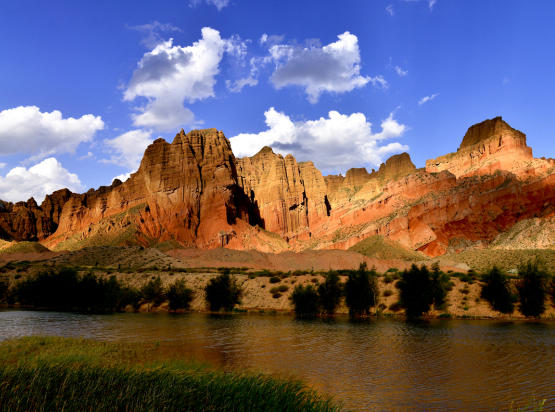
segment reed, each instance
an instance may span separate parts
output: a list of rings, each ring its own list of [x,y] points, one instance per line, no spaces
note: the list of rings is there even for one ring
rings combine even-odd
[[[0,345],[0,410],[23,411],[63,410],[68,411],[260,411],[339,411],[343,407],[330,397],[316,392],[301,381],[272,376],[259,373],[223,370],[193,361],[163,359],[164,349],[154,344],[101,343],[79,339],[47,338],[24,338],[17,340],[5,342]]]

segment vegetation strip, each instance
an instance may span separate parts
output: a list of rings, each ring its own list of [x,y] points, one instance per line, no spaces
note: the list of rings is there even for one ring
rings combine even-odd
[[[1,343],[0,348],[0,410],[18,411],[40,411],[53,410],[76,411],[88,410],[101,411],[328,411],[340,411],[343,407],[330,397],[318,393],[299,380],[282,378],[256,373],[217,370],[192,361],[164,359],[160,344],[139,344],[105,343],[76,339],[30,337]]]

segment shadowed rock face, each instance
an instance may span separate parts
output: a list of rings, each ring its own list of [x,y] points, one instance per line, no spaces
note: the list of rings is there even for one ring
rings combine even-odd
[[[522,220],[539,220],[545,234],[551,231],[544,226],[555,225],[555,162],[551,159],[534,159],[524,134],[512,128],[499,117],[473,126],[468,130],[458,151],[426,162],[426,169],[416,169],[407,152],[393,156],[370,174],[363,168],[351,168],[344,176],[323,176],[312,162],[299,162],[291,155],[283,156],[266,147],[252,157],[236,159],[224,134],[212,128],[178,133],[172,143],[157,138],[147,149],[138,171],[123,183],[116,180],[109,186],[76,195],[65,189],[50,194],[39,207],[33,199],[15,204],[0,201],[0,238],[8,240],[39,240],[47,247],[61,250],[100,245],[148,245],[168,241],[187,246],[209,249],[223,246],[233,249],[256,249],[262,251],[321,249],[346,249],[375,234],[384,235],[408,248],[433,256],[475,248],[485,247]],[[551,246],[544,238],[541,248]]]

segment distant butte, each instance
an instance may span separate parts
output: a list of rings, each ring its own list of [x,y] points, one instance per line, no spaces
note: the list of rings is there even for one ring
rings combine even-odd
[[[457,152],[426,161],[426,168],[417,169],[406,152],[392,156],[376,170],[369,172],[364,168],[350,168],[345,175],[323,176],[311,161],[299,162],[292,155],[282,156],[266,146],[252,157],[235,158],[229,141],[222,132],[215,129],[180,131],[171,143],[158,138],[146,150],[138,171],[123,183],[116,179],[112,185],[78,195],[64,188],[49,195],[40,206],[32,199],[14,204],[0,201],[0,238],[9,241],[39,241],[51,250],[74,250],[91,246],[151,246],[162,243],[171,248],[186,247],[208,249],[223,247],[230,249],[272,252],[324,249],[347,249],[376,234],[383,235],[406,248],[432,256],[488,247],[510,248],[517,237],[505,234],[515,233],[521,222],[533,222],[537,230],[526,229],[521,235],[542,241],[527,240],[528,247],[550,247],[553,243],[540,233],[551,231],[555,217],[555,162],[551,159],[535,159],[523,133],[510,127],[500,116],[469,127]]]

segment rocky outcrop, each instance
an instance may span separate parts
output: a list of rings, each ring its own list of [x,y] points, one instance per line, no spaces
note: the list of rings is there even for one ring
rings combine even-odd
[[[528,244],[525,236],[541,236],[541,247],[552,247],[549,238],[555,218],[555,162],[551,159],[534,159],[524,134],[512,128],[499,117],[471,127],[466,134],[458,151],[427,162],[425,169],[416,169],[407,153],[391,156],[377,171],[355,168],[342,175],[323,176],[312,162],[299,162],[291,155],[283,156],[266,147],[252,157],[236,159],[224,134],[214,129],[178,133],[172,143],[157,138],[147,149],[138,171],[123,183],[116,180],[109,186],[92,189],[83,194],[73,194],[67,190],[58,191],[47,197],[40,206],[32,199],[14,204],[0,201],[0,238],[7,240],[39,240],[51,249],[60,250],[105,245],[152,245],[160,242],[209,249],[223,246],[230,249],[254,249],[267,252],[319,249],[347,249],[372,235],[383,235],[407,248],[433,256],[508,243],[507,236],[513,239],[518,232],[518,244]]]
[[[283,156],[279,154],[275,154],[271,148],[265,146],[261,151],[252,157],[237,159],[237,166],[238,184],[249,199],[256,219],[251,219],[266,230],[288,238],[300,237],[305,238],[311,236],[309,228],[328,216],[329,208],[326,195],[327,191],[326,184],[321,173],[312,162],[297,163],[296,159],[291,155]]]
[[[499,170],[509,171],[520,177],[526,177],[534,174],[533,169],[544,167],[539,162],[531,167],[529,163],[533,160],[532,149],[527,146],[526,137],[523,133],[510,127],[500,116],[470,127],[464,137],[460,147],[457,152],[426,161],[426,170],[432,173],[447,170],[458,177],[474,175],[492,174]]]
[[[111,231],[121,233],[125,226],[133,225],[136,232],[134,241],[141,245],[173,239],[183,244],[201,247],[215,247],[227,245],[248,222],[248,202],[237,182],[236,162],[229,142],[222,133],[214,129],[194,130],[186,135],[182,129],[171,144],[162,139],[155,140],[146,150],[138,171],[124,183],[116,182],[110,187],[71,197],[62,211],[58,230],[47,242],[51,248],[61,243],[79,242],[93,232],[96,224],[101,222],[108,237]],[[133,214],[120,215],[134,208]]]
[[[328,191],[328,197],[332,208],[339,206],[354,200],[366,199],[370,199],[378,195],[385,184],[391,180],[395,180],[413,173],[417,170],[415,166],[412,162],[408,153],[402,153],[402,154],[391,156],[386,162],[381,164],[378,171],[373,170],[369,174],[365,168],[353,168],[348,170],[345,177],[330,175],[325,178]]]
[[[54,192],[50,195],[46,196],[42,204],[39,206],[33,197],[26,202],[20,202],[14,203],[0,201],[0,235],[4,240],[27,241],[39,241],[45,239],[57,230],[60,215],[63,207],[71,195],[70,191],[66,189],[62,189]]]

